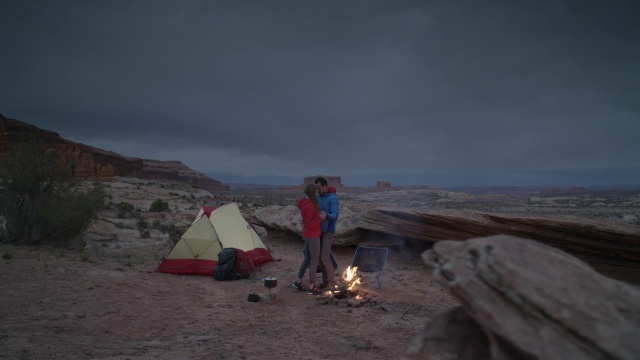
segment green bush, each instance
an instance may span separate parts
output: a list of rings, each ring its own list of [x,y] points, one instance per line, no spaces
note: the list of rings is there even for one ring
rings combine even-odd
[[[94,183],[93,188],[83,192],[80,188],[80,182],[71,176],[68,170],[62,167],[59,154],[54,150],[47,150],[43,143],[29,143],[21,146],[6,160],[0,163],[0,216],[5,219],[0,228],[0,241],[17,244],[43,244],[66,247],[85,247],[79,237],[97,216],[97,212],[106,208],[106,193],[100,184]]]
[[[138,230],[143,231],[141,230],[145,230],[149,228],[149,224],[147,220],[146,219],[141,217],[138,221],[136,225]]]
[[[173,224],[169,225],[168,230],[169,236],[171,241],[175,243],[179,240],[181,235],[183,234],[185,230],[177,227]]]
[[[140,234],[141,239],[142,238],[149,238],[150,236],[149,225],[148,221],[144,218],[140,217],[136,225],[137,228]]]
[[[131,204],[126,202],[120,202],[120,203],[116,205],[117,212],[118,210],[117,217],[120,219],[124,219],[132,217],[136,209],[135,209],[134,205]]]
[[[156,219],[152,222],[151,227],[154,229],[158,229],[159,231],[162,227],[162,224],[160,220]]]
[[[151,205],[149,209],[150,212],[161,212],[165,211],[169,209],[169,204],[161,199],[156,199]]]

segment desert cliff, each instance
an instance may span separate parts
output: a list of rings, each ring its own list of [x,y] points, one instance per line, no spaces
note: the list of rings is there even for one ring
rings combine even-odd
[[[84,179],[98,179],[103,180],[118,176],[123,177],[135,177],[152,180],[169,180],[187,183],[193,186],[212,191],[224,191],[229,190],[229,186],[191,169],[178,161],[164,161],[150,160],[123,156],[114,152],[104,150],[64,139],[56,132],[44,129],[18,120],[6,118],[0,114],[0,159],[5,159],[22,144],[30,142],[42,142],[49,148],[55,149],[61,154],[63,165],[71,171],[72,176]]]

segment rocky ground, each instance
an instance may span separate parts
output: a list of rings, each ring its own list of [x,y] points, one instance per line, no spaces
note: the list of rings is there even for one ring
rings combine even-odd
[[[169,235],[160,231],[161,225],[188,226],[202,204],[237,202],[246,209],[276,204],[290,204],[302,195],[294,192],[260,191],[224,192],[215,194],[178,184],[122,178],[106,184],[112,204],[127,202],[135,206],[151,226],[149,237],[141,237],[136,218],[119,218],[115,210],[102,214],[101,219],[117,227],[116,237],[91,238],[83,251],[4,246],[0,247],[0,359],[256,359],[268,357],[287,359],[320,359],[324,358],[383,359],[402,357],[413,340],[429,319],[457,305],[458,301],[432,278],[420,256],[420,250],[407,243],[392,247],[381,276],[382,285],[378,290],[370,280],[363,288],[377,295],[378,302],[371,306],[327,305],[290,287],[301,259],[302,240],[295,236],[272,231],[263,233],[263,239],[277,261],[263,265],[251,279],[220,283],[209,277],[162,274],[154,271],[159,260],[172,247]],[[508,212],[535,211],[566,213],[605,218],[634,223],[640,214],[638,193],[562,198],[490,195],[477,196],[435,189],[402,189],[390,192],[355,192],[340,194],[344,206],[363,207],[393,202],[408,207],[430,206],[447,208],[482,207]],[[279,303],[268,302],[262,280],[266,277],[277,277]],[[355,247],[334,248],[341,272],[352,261]],[[149,204],[158,199],[169,202],[169,212],[148,213]],[[261,302],[253,303],[246,300],[251,292],[261,295]]]

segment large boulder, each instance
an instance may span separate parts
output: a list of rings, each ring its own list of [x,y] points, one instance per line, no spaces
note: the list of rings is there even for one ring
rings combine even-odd
[[[102,220],[95,220],[91,225],[85,232],[82,237],[88,242],[95,241],[93,242],[118,241],[118,229],[112,223]]]
[[[251,214],[246,214],[245,216],[249,222],[274,230],[280,231],[294,235],[301,236],[303,226],[300,211],[297,207],[292,205],[282,206],[273,205],[266,207],[257,209]],[[333,245],[340,246],[357,245],[362,239],[361,231],[359,228],[359,218],[356,212],[351,211],[348,207],[341,207],[340,212],[340,216],[336,226],[336,232],[334,238]]]
[[[640,292],[637,288],[601,275],[584,262],[569,254],[536,241],[510,236],[501,235],[461,241],[442,241],[435,244],[432,249],[424,252],[422,256],[434,277],[457,297],[467,315],[481,328],[482,332],[468,332],[475,344],[485,343],[492,359],[640,359],[640,347],[637,334],[640,327]],[[442,344],[435,346],[432,340],[439,337],[433,334],[433,328],[445,329],[454,326],[439,318],[440,326],[428,326],[418,343],[413,346],[410,353],[411,358],[445,359],[452,348]],[[458,314],[457,321],[469,321]],[[448,341],[441,333],[440,341]],[[451,341],[460,341],[454,337]]]
[[[635,284],[640,284],[640,227],[620,222],[571,216],[514,215],[451,210],[408,209],[388,207],[377,207],[362,212],[358,226],[362,229],[404,237],[431,243],[447,240],[464,240],[479,237],[503,234],[529,238],[568,252],[587,262],[602,274]]]

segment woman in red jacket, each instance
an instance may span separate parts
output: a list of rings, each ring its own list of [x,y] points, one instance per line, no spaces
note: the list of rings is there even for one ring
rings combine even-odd
[[[301,264],[299,269],[297,281],[293,283],[293,287],[299,290],[305,290],[302,279],[307,268],[309,268],[309,286],[306,292],[311,295],[318,295],[322,293],[314,284],[320,253],[321,224],[325,214],[319,211],[319,204],[317,200],[318,190],[317,186],[313,184],[308,184],[305,188],[304,192],[306,197],[300,199],[297,205],[301,213],[304,226],[302,231],[302,235],[305,242],[305,258]]]

